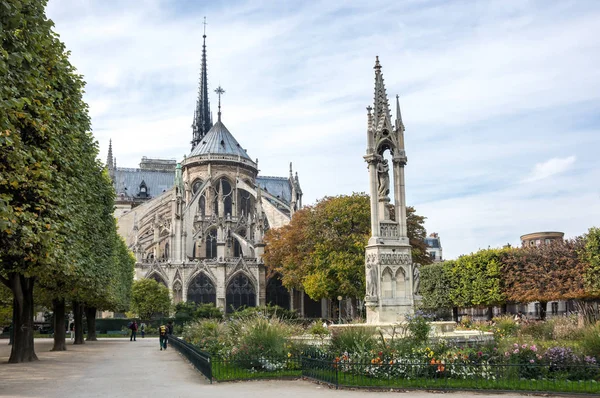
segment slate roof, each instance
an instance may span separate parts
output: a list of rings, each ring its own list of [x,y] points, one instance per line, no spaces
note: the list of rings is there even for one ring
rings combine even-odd
[[[173,186],[175,178],[175,171],[161,171],[145,170],[133,168],[126,168],[118,167],[114,172],[114,176],[115,188],[117,195],[125,194],[130,197],[138,197],[140,185],[143,180],[146,185],[148,195],[153,198],[158,196]]]
[[[253,161],[250,157],[219,119],[214,125],[190,153],[190,157],[199,155],[212,154],[222,154],[239,156],[248,160]]]
[[[264,190],[284,201],[287,203],[291,203],[291,186],[288,178],[284,177],[258,176],[256,179],[256,185],[260,186]]]

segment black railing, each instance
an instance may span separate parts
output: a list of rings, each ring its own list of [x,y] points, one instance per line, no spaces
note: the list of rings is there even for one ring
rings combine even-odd
[[[598,368],[585,365],[574,365],[558,370],[553,366],[527,364],[519,365],[489,364],[471,364],[413,363],[394,361],[386,363],[376,362],[364,363],[302,357],[302,376],[337,387],[350,387],[415,389],[520,391],[543,392],[559,392],[575,394],[600,394],[600,386]]]
[[[169,336],[169,342],[191,361],[210,381],[227,381],[257,379],[281,379],[302,377],[329,384],[336,387],[364,388],[450,390],[526,391],[533,392],[557,392],[573,394],[600,394],[600,369],[597,364],[585,365],[496,364],[467,364],[451,363],[445,364],[438,361],[427,363],[413,363],[407,360],[397,359],[389,361],[374,359],[369,362],[352,361],[348,357],[336,358],[327,357],[317,352],[307,352],[300,356],[291,355],[281,356],[238,356],[224,357],[212,356],[193,345],[173,336]]]
[[[186,342],[183,340],[169,334],[168,339],[168,343],[180,352],[212,383],[213,377],[212,372],[211,355],[202,351],[195,346]]]

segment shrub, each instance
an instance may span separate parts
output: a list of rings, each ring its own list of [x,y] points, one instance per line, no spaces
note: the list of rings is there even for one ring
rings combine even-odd
[[[232,344],[226,333],[226,328],[224,324],[215,320],[201,320],[184,326],[182,335],[184,340],[199,347],[202,351],[206,351],[212,355],[222,356],[227,354],[231,348]]]
[[[376,332],[373,327],[359,326],[350,326],[340,330],[332,336],[331,345],[332,351],[335,355],[339,355],[345,352],[358,354],[368,352],[376,348],[376,340],[374,336]]]
[[[196,319],[223,319],[223,314],[220,308],[218,308],[212,303],[203,303],[198,306],[194,314]]]
[[[409,333],[409,338],[416,344],[422,344],[427,342],[431,328],[430,322],[431,316],[428,315],[418,310],[414,315],[407,315],[406,318],[407,323],[406,328]]]
[[[595,358],[587,356],[582,358],[575,354],[571,348],[565,347],[554,347],[547,350],[544,357],[549,366],[549,378],[556,378],[574,380],[579,380],[594,379],[598,377],[599,371]]]
[[[600,322],[595,325],[586,327],[582,332],[581,343],[581,347],[584,353],[587,355],[595,357],[596,359],[600,359]]]
[[[265,318],[271,318],[276,317],[276,318],[289,320],[298,318],[297,312],[285,309],[278,306],[268,305],[261,307],[247,307],[241,308],[230,314],[229,317],[232,319],[250,318],[259,316]]]
[[[542,377],[545,369],[544,367],[540,366],[540,361],[543,357],[538,353],[538,349],[536,345],[521,344],[514,343],[512,348],[508,350],[504,354],[508,363],[514,365],[520,365],[511,370],[518,372],[518,377],[526,379],[538,379]]]
[[[543,321],[532,321],[522,325],[519,332],[521,336],[529,336],[535,339],[542,340],[553,340],[553,326],[551,323]]]
[[[321,339],[322,340],[326,337],[330,335],[330,332],[328,328],[321,323],[319,322],[315,322],[308,328],[307,332],[312,335]]]
[[[462,316],[460,322],[459,321],[459,326],[466,329],[470,329],[472,327],[473,323],[473,321],[471,317],[467,315],[463,315],[465,316]]]
[[[519,329],[519,325],[514,321],[513,317],[504,315],[504,316],[497,317],[492,320],[495,322],[495,327],[493,330],[495,339],[516,336]]]
[[[577,316],[570,316],[568,317],[557,317],[552,319],[548,322],[552,325],[553,329],[552,335],[554,340],[563,340],[568,339],[572,340],[576,339],[576,340],[580,339],[583,333],[583,329],[578,326],[578,321]]]

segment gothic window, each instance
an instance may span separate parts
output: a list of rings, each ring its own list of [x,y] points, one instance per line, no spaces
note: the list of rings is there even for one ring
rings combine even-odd
[[[216,184],[215,188],[216,192],[214,203],[215,214],[218,214],[218,205],[219,193],[221,185],[223,186],[224,215],[227,216],[227,214],[232,214],[232,190],[231,185],[227,179],[221,178]]]
[[[199,273],[192,281],[188,287],[187,296],[187,300],[197,303],[216,303],[216,289],[214,285],[210,279],[203,273]]]
[[[239,273],[232,279],[227,287],[226,294],[226,308],[228,313],[232,312],[241,307],[256,307],[256,293],[254,287],[246,275]]]
[[[402,268],[399,268],[397,272],[396,273],[396,297],[406,297],[406,281],[404,272]]]
[[[267,284],[266,289],[266,303],[272,305],[276,305],[283,308],[288,309],[290,308],[290,295],[288,290],[284,287],[282,283],[279,274],[270,278]]]
[[[206,200],[204,195],[202,195],[199,200],[198,204],[199,210],[199,215],[200,213],[203,217],[207,214],[205,212],[206,204]]]
[[[139,187],[139,191],[138,196],[141,198],[146,198],[148,197],[147,186],[144,181],[142,181]]]
[[[216,229],[211,229],[207,235],[206,240],[206,258],[212,259],[217,257],[217,233]]]
[[[164,286],[168,287],[166,282],[165,281],[159,274],[155,273],[151,275],[149,279],[152,279],[159,283],[163,284]]]
[[[247,216],[251,213],[252,207],[251,194],[244,190],[240,189],[239,188],[238,193],[239,214],[243,213],[246,217]]]
[[[193,182],[192,187],[192,194],[196,194],[196,193],[200,188],[202,185],[203,181],[199,179],[197,179]]]
[[[392,298],[393,296],[392,283],[392,274],[389,268],[388,269],[387,267],[382,276],[382,290],[383,298]]]

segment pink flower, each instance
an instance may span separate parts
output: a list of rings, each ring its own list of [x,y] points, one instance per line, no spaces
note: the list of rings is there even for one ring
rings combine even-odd
[[[542,358],[542,356],[538,354],[536,356],[538,360],[541,360]]]
[[[532,359],[528,362],[533,363],[535,362],[534,359]]]
[[[519,353],[519,349],[517,347],[513,352],[513,354],[518,354]]]
[[[511,354],[507,351],[507,353],[506,351],[504,355],[506,356],[504,357],[509,357],[510,355]]]
[[[482,351],[480,351],[476,354],[480,357],[483,355]]]
[[[518,348],[520,346],[516,343],[514,343],[513,346],[514,348]]]
[[[523,344],[521,347],[522,349],[526,349],[527,348],[527,344]]]
[[[537,348],[536,345],[531,345],[533,346],[530,346],[531,351],[536,352],[537,352]]]

